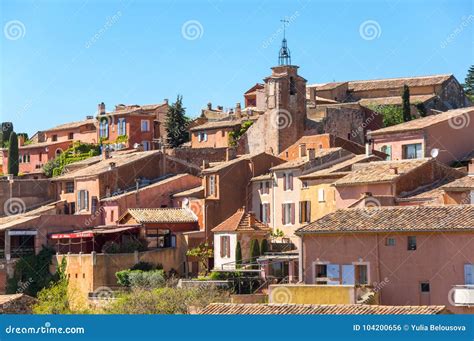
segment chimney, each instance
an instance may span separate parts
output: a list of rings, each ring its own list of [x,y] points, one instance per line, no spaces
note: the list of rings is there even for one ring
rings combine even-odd
[[[18,140],[18,145],[19,147],[24,146],[25,140],[25,136],[21,134],[19,134],[18,136],[17,134]]]
[[[207,110],[212,110],[212,104],[210,101],[207,105]]]
[[[100,102],[102,103],[98,104],[98,115],[104,115],[106,114],[106,110],[104,102]]]
[[[249,227],[251,227],[255,225],[255,216],[254,212],[250,211],[248,212],[249,216],[249,220],[248,218],[249,223]]]
[[[473,176],[474,176],[474,158],[470,160],[468,167],[468,175]]]
[[[372,154],[372,150],[370,142],[367,142],[365,145],[365,155],[367,156],[371,156]]]
[[[306,156],[306,144],[302,143],[303,144],[299,144],[299,157],[301,158]]]
[[[103,145],[102,148],[102,159],[105,160],[106,160],[110,158],[110,153],[109,148],[105,145]]]
[[[314,148],[310,148],[309,150],[308,148],[308,158],[309,160],[313,160],[315,159],[315,155],[316,153]]]
[[[397,175],[398,173],[398,167],[392,166],[389,168],[390,175],[391,174]]]
[[[86,119],[89,120],[95,118],[92,116],[88,116],[90,115],[86,116]]]
[[[164,102],[167,106],[169,102],[168,98],[167,97],[166,99],[165,97]]]
[[[208,160],[203,160],[202,167],[203,170],[208,168],[209,167],[209,163]]]
[[[222,111],[223,111],[223,106],[219,105],[218,107],[217,105],[217,110]]]
[[[114,162],[110,162],[109,164],[109,168],[107,169],[111,170],[115,168],[116,167],[116,163]]]
[[[239,119],[242,117],[241,112],[241,106],[240,102],[238,103],[236,103],[235,110],[235,117]]]
[[[364,191],[363,196],[367,198],[368,197],[372,197],[373,196],[372,192],[365,192]]]

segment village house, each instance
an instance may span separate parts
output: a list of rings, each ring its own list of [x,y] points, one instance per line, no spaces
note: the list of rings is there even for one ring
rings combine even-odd
[[[97,132],[97,123],[96,119],[92,116],[87,116],[85,120],[63,124],[57,126],[47,130],[41,131],[40,138],[38,142],[46,142],[69,141],[72,143],[74,141],[79,141],[83,143],[96,144],[98,143]]]
[[[58,197],[66,202],[66,214],[96,214],[99,208],[101,199],[123,193],[143,183],[148,183],[152,180],[168,174],[177,174],[190,172],[199,173],[199,168],[177,159],[168,156],[158,151],[127,151],[110,153],[105,148],[102,156],[93,163],[81,168],[71,171],[51,180],[57,184]]]
[[[318,97],[323,98],[341,103],[352,103],[356,102],[365,107],[373,107],[389,105],[396,105],[401,106],[402,102],[401,95],[405,84],[410,88],[410,101],[412,105],[412,112],[417,114],[419,109],[428,113],[432,110],[444,111],[464,107],[471,105],[461,85],[452,74],[441,75],[395,78],[358,81],[334,82],[310,85],[307,86],[307,97],[309,101],[315,102]]]
[[[230,217],[212,229],[214,236],[214,268],[220,270],[234,270],[239,266],[236,256],[237,244],[239,244],[241,252],[241,257],[240,261],[244,263],[256,264],[258,259],[251,259],[251,241],[253,240],[261,244],[263,239],[268,239],[270,234],[271,228],[266,224],[257,219],[254,212],[248,212],[244,208],[240,208]]]
[[[474,107],[468,107],[449,111],[421,118],[385,128],[370,132],[368,139],[373,142],[373,148],[383,152],[388,155],[388,160],[418,159],[426,157],[435,157],[441,162],[448,164],[461,160],[471,152],[474,144],[473,124],[474,120]]]
[[[98,106],[98,112],[97,119],[99,123],[98,134],[98,141],[109,145],[115,150],[136,148],[140,144],[145,151],[160,148],[165,144],[167,136],[164,123],[168,109],[168,101],[164,99],[164,102],[159,104],[145,105],[126,105],[120,104],[115,106],[115,110],[111,112],[106,112],[105,104],[101,102]]]
[[[300,273],[305,283],[320,286],[327,285],[368,287],[376,292],[382,305],[446,305],[454,313],[472,313],[474,275],[474,242],[473,233],[474,205],[446,205],[444,206],[419,206],[339,209],[299,229],[296,233],[300,236],[302,247],[300,254]]]
[[[120,217],[129,209],[134,208],[155,208],[174,207],[172,198],[173,194],[199,186],[202,182],[201,178],[188,174],[180,174],[176,175],[169,174],[155,179],[147,180],[138,182],[135,187],[127,190],[122,193],[103,198],[99,201],[102,211],[103,225],[114,225]]]
[[[352,166],[352,172],[334,182],[335,191],[336,208],[344,208],[361,203],[379,206],[393,205],[398,197],[402,197],[418,189],[431,185],[440,179],[462,177],[464,173],[448,167],[434,159],[428,158],[423,159],[392,161],[380,161],[356,164]]]

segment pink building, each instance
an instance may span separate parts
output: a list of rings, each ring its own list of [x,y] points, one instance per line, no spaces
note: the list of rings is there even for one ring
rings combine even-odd
[[[373,140],[373,146],[375,150],[381,151],[389,155],[388,160],[417,159],[433,156],[437,158],[441,163],[449,164],[455,161],[460,161],[471,152],[474,145],[474,107],[466,107],[437,114],[414,120],[393,126],[373,131],[369,134],[368,138]]]
[[[454,169],[448,167],[433,159],[424,158],[423,159],[392,161],[379,161],[356,165],[352,172],[338,180],[334,184],[336,191],[336,208],[345,208],[356,204],[362,198],[367,195],[380,198],[372,202],[372,205],[379,206],[385,206],[384,201],[389,198],[393,200],[401,196],[434,183],[438,180],[449,177],[458,178],[463,176],[463,173]]]
[[[380,303],[384,305],[446,305],[448,309],[456,313],[474,313],[474,205],[449,205],[440,206],[381,207],[372,209],[340,209],[298,230],[302,243],[302,250],[300,254],[300,273],[306,284],[366,286],[379,296]]]
[[[80,141],[86,143],[94,144],[98,143],[97,134],[97,121],[91,116],[87,116],[86,120],[59,125],[53,128],[43,131],[45,142],[70,141],[68,142],[76,141]]]

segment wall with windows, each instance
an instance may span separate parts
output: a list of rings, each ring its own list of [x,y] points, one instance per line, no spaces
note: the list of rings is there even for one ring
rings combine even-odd
[[[273,179],[266,179],[268,180],[257,181],[253,181],[251,185],[252,187],[252,202],[251,209],[259,220],[271,226],[272,226],[272,222],[271,215],[272,217],[273,197]]]
[[[229,133],[235,129],[232,127],[224,127],[226,128],[212,129],[208,129],[200,131],[196,130],[191,132],[191,144],[192,148],[216,148],[229,147]]]
[[[422,131],[416,132],[409,132],[393,134],[389,134],[384,136],[374,136],[374,149],[389,154],[389,158],[386,160],[399,160],[411,158],[415,155],[420,156],[417,158],[422,158],[429,154],[430,151],[426,151],[424,135]],[[414,145],[418,145],[420,150],[417,155],[413,153]],[[409,151],[408,155],[405,151]]]
[[[214,267],[217,269],[225,268],[226,269],[235,269],[235,252],[237,241],[237,233],[214,233]]]
[[[472,275],[465,273],[466,264],[474,264],[474,233],[444,232],[427,233],[413,232],[408,233],[394,232],[377,234],[373,233],[323,234],[312,234],[303,236],[303,258],[304,280],[306,284],[315,284],[317,276],[316,264],[331,264],[339,267],[339,283],[343,282],[342,266],[346,265],[350,266],[364,264],[368,264],[367,275],[368,284],[376,288],[379,292],[381,304],[386,305],[418,305],[422,304],[441,305],[446,305],[449,310],[459,313],[472,313],[472,309],[461,307],[453,307],[449,302],[449,293],[453,286],[468,284],[473,280]],[[337,277],[338,271],[333,267],[330,276]]]
[[[311,209],[310,220],[311,222],[316,220],[327,214],[332,212],[336,209],[335,188],[332,186],[333,180],[329,179],[322,180],[306,180],[306,187],[302,187],[300,201],[309,201],[311,204]]]

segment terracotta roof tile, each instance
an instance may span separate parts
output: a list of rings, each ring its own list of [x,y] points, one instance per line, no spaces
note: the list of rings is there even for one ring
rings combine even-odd
[[[411,171],[427,163],[432,161],[432,159],[425,158],[425,159],[402,160],[396,161],[378,161],[361,164],[359,163],[360,168],[352,172],[335,182],[335,186],[345,186],[365,184],[369,183],[390,182]],[[389,171],[393,168],[393,172]]]
[[[218,232],[226,232],[249,231],[263,231],[268,232],[272,229],[267,225],[255,218],[255,214],[252,212],[248,212],[242,208],[235,213],[227,219],[211,230],[215,233]]]
[[[443,189],[448,190],[454,191],[455,190],[463,190],[474,189],[474,175],[469,175],[464,177],[463,177],[447,184],[443,186]]]
[[[333,175],[336,177],[340,177],[344,175],[348,174],[347,171],[351,171],[351,166],[358,163],[362,163],[370,161],[374,161],[378,159],[381,159],[374,155],[367,156],[362,154],[363,155],[356,155],[347,160],[337,163],[330,167],[320,170],[315,171],[298,177],[303,180],[320,178],[327,177]]]
[[[334,148],[330,148],[315,150],[315,156],[313,160],[309,160],[308,156],[304,157],[300,157],[296,159],[292,160],[286,162],[271,168],[271,171],[277,171],[298,168],[310,165],[311,168],[322,165],[324,163],[336,160],[340,158],[345,154],[348,155],[349,153],[342,148],[338,147]],[[322,159],[327,157],[331,160],[324,160]]]
[[[95,118],[91,118],[93,119],[88,119],[80,121],[72,122],[59,125],[54,127],[50,129],[45,130],[42,132],[49,132],[62,130],[69,129],[77,128],[88,124],[94,124],[97,122]]]
[[[147,208],[143,209],[136,208],[126,210],[138,223],[193,223],[198,221],[197,217],[192,210],[185,208]]]
[[[390,97],[367,98],[365,98],[358,101],[362,106],[379,105],[402,105],[402,96],[392,96]],[[419,103],[423,103],[436,97],[436,95],[431,94],[427,95],[410,95],[410,103],[414,104]]]
[[[206,315],[334,315],[347,315],[351,314],[362,315],[374,315],[403,314],[414,315],[429,314],[434,315],[436,314],[447,313],[446,306],[395,306],[371,305],[348,304],[344,305],[289,304],[245,304],[223,303],[212,303],[200,311],[199,314]]]
[[[462,120],[458,116],[469,116],[465,121],[467,122],[474,121],[474,106],[469,107],[451,110],[441,113],[424,117],[392,126],[376,130],[371,132],[372,136],[409,131],[413,131],[420,130],[433,125],[446,121],[453,120],[453,124],[456,124],[455,118],[458,117],[456,120]]]
[[[385,89],[402,88],[406,83],[409,87],[426,86],[441,84],[448,80],[453,75],[449,74],[443,75],[419,76],[413,77],[391,78],[383,79],[369,80],[353,81],[349,81],[349,90],[356,91],[363,91],[381,89]]]
[[[297,230],[297,234],[304,233],[362,232],[425,231],[474,231],[474,205],[446,205],[444,206],[407,206],[339,209]]]

